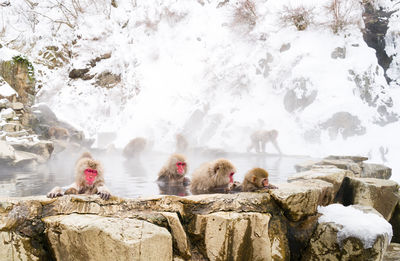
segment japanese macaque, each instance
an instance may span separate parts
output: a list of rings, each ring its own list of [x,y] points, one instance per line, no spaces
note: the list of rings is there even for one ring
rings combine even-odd
[[[176,152],[181,153],[183,153],[187,151],[188,147],[188,142],[186,138],[181,134],[177,134],[176,137]]]
[[[187,172],[187,168],[188,168],[186,159],[184,155],[180,154],[172,154],[169,158],[166,163],[159,172],[157,181],[172,184],[181,184],[188,185],[189,183],[189,179],[185,176]]]
[[[54,138],[60,140],[67,140],[70,136],[70,135],[69,131],[65,128],[53,126],[48,129],[48,134],[49,138]]]
[[[234,182],[233,177],[236,171],[236,169],[231,162],[225,159],[218,159],[214,161],[204,164],[194,171],[192,175],[192,179],[190,187],[190,191],[194,194],[221,193],[230,192],[237,185]]]
[[[132,139],[128,144],[127,144],[123,150],[123,156],[128,159],[132,158],[136,158],[140,156],[140,155],[145,149],[147,144],[147,140],[144,138],[140,137]]]
[[[89,152],[84,152],[81,156],[77,161],[75,165],[75,182],[68,187],[65,191],[60,187],[56,187],[51,190],[47,195],[47,197],[52,198],[64,195],[71,194],[98,194],[102,199],[106,200],[110,198],[110,193],[104,183],[104,173],[102,165],[99,161],[95,160]]]
[[[263,189],[277,189],[277,187],[269,183],[268,177],[269,175],[267,171],[261,168],[254,168],[252,169],[246,173],[244,180],[242,184],[242,191],[245,192],[252,192]]]
[[[255,132],[251,134],[250,138],[251,140],[251,144],[247,149],[248,152],[252,150],[253,148],[258,153],[262,152],[265,153],[265,149],[267,142],[271,142],[280,155],[282,153],[277,142],[278,132],[279,131],[272,129],[274,130],[260,130]]]

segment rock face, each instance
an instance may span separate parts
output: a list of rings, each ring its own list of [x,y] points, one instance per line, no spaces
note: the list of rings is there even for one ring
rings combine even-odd
[[[57,216],[49,217],[44,219],[46,230],[45,232],[50,243],[51,248],[57,260],[159,260],[172,260],[172,239],[170,234],[167,229],[159,227],[148,222],[135,219],[130,219],[110,218],[92,215],[79,215],[73,214],[65,216]]]

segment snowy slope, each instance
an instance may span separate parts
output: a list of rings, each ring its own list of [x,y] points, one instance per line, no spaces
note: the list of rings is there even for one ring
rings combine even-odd
[[[399,47],[395,44],[400,26],[398,15],[392,15],[387,36],[387,54],[395,56],[388,75],[394,80],[390,86],[386,82],[382,68],[378,64],[374,49],[369,48],[363,39],[361,9],[357,1],[346,1],[345,14],[352,22],[336,35],[330,28],[332,18],[325,7],[330,1],[225,1],[116,1],[118,7],[112,7],[108,1],[67,1],[47,0],[31,5],[27,1],[17,0],[2,8],[2,27],[1,44],[28,56],[33,62],[40,88],[36,102],[46,102],[59,117],[84,130],[88,136],[97,137],[98,132],[117,132],[116,146],[123,147],[132,137],[143,136],[153,140],[156,148],[165,151],[171,151],[176,133],[183,132],[193,144],[223,149],[229,151],[245,151],[251,131],[263,128],[280,130],[279,142],[284,153],[323,156],[330,154],[351,155],[369,155],[372,162],[382,162],[394,168],[394,179],[400,181],[400,163],[396,160],[400,154],[400,142],[396,137],[400,130],[400,122],[387,122],[387,116],[400,112],[399,63]],[[329,130],[320,126],[338,112],[347,112],[359,119],[359,135],[347,137],[329,135]],[[314,20],[305,31],[298,31],[295,26],[281,22],[285,7],[293,9],[301,5],[313,11]],[[95,75],[107,72],[120,76],[121,81],[112,88],[98,87],[95,76],[92,80],[70,79],[68,75],[71,69],[90,68],[88,74]],[[390,1],[381,0],[374,4],[390,11],[396,8]],[[359,81],[369,83],[372,100],[366,98]],[[294,107],[291,102],[297,97],[310,99],[304,105]],[[100,60],[93,66],[89,65],[92,60],[109,53],[112,57]],[[336,50],[345,50],[344,58],[331,58]],[[383,159],[379,153],[380,146],[388,151]],[[386,110],[386,116],[378,110],[380,106]],[[250,2],[255,6],[245,6]]]

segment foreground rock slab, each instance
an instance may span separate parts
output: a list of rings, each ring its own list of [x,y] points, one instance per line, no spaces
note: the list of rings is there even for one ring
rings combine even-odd
[[[73,214],[48,217],[44,219],[45,227],[45,232],[50,243],[51,248],[57,260],[83,260],[87,261],[108,260],[172,260],[172,238],[168,230],[144,221],[126,218],[111,218],[92,215],[82,215]]]

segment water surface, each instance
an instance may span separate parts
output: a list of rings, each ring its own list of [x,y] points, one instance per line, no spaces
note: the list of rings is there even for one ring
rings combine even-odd
[[[93,153],[94,157],[98,159],[103,163],[105,170],[105,177],[106,183],[112,194],[123,197],[135,198],[141,196],[147,196],[165,194],[170,194],[185,195],[190,192],[179,189],[164,189],[155,182],[158,172],[167,159],[170,154],[164,153],[150,153],[142,156],[139,160],[132,161],[127,161],[118,153],[112,155]],[[74,164],[79,155],[68,153],[62,153],[57,155],[46,165],[40,167],[36,172],[22,171],[18,171],[1,167],[0,172],[0,196],[10,196],[17,197],[21,196],[44,195],[55,186],[65,186],[73,182],[73,170]],[[246,153],[230,153],[222,155],[216,155],[204,153],[188,156],[188,175],[189,179],[193,170],[205,162],[213,160],[222,157],[230,160],[237,167],[237,172],[233,178],[241,183],[245,174],[250,168],[259,167],[266,169],[270,175],[270,183],[274,184],[286,182],[287,178],[295,173],[294,165],[311,159],[305,156],[282,156],[267,154],[262,155]]]

